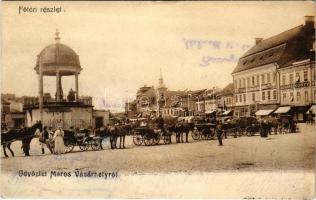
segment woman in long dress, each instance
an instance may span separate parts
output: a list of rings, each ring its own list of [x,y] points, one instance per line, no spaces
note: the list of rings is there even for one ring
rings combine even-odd
[[[63,154],[64,152],[64,139],[63,141],[64,135],[64,131],[60,128],[62,127],[58,127],[58,128],[55,132],[53,137],[55,149],[54,147],[54,153],[57,154]]]

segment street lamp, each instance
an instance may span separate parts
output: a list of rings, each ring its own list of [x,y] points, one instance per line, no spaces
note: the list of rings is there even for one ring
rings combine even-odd
[[[216,87],[215,86],[211,89],[213,89],[213,109],[215,109],[215,93]]]

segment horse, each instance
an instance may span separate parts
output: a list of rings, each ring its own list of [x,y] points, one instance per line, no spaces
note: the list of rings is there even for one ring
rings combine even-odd
[[[99,129],[95,130],[95,131],[96,136],[98,136],[102,138],[100,141],[101,143],[103,139],[109,137],[110,139],[111,150],[112,149],[116,149],[117,147],[121,148],[125,148],[125,139],[126,135],[130,134],[133,128],[133,126],[129,124],[120,125],[116,124],[118,125],[110,125],[106,127],[103,127]],[[117,145],[117,142],[119,138],[119,145]],[[103,150],[102,144],[101,147]]]
[[[10,147],[13,142],[19,140],[23,141],[22,142],[22,146],[25,156],[30,156],[29,152],[30,148],[30,144],[33,138],[36,136],[35,133],[38,129],[41,133],[43,124],[42,126],[42,124],[40,120],[39,122],[35,123],[32,127],[29,127],[17,130],[10,130],[1,134],[1,144],[3,147],[5,157],[9,157],[8,156],[6,152],[6,148],[8,148],[11,153],[12,156],[14,156],[14,152],[13,151]]]
[[[193,130],[194,129],[194,125],[193,123],[189,123],[177,122],[179,123],[170,124],[166,125],[166,129],[171,132],[175,133],[176,137],[176,143],[180,143],[180,142],[184,143],[184,140],[183,137],[185,133],[185,140],[186,144],[188,142],[188,138],[189,132]]]

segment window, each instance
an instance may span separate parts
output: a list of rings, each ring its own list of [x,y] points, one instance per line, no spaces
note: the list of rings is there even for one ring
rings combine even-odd
[[[284,74],[282,77],[282,85],[285,85],[286,80],[286,76]]]
[[[255,102],[255,93],[252,93],[252,101]]]
[[[239,102],[242,102],[242,95],[239,95]]]
[[[236,94],[235,99],[236,104],[238,101],[238,96]]]
[[[243,78],[242,81],[243,81],[242,84],[243,88],[245,88],[246,82],[245,78]]]
[[[265,74],[262,74],[261,77],[261,84],[265,84]]]
[[[250,77],[247,77],[247,89],[250,85]]]
[[[255,78],[256,77],[252,76],[252,86],[256,85],[255,84]]]
[[[304,81],[308,81],[308,71],[304,71]]]
[[[298,103],[300,100],[301,102],[301,96],[300,91],[298,91],[296,96],[297,98]]]
[[[305,91],[304,93],[304,97],[305,103],[308,103],[309,102],[308,95],[309,97],[308,92],[309,91]]]
[[[267,76],[267,83],[270,83],[271,81],[270,73],[268,73]]]
[[[283,97],[281,98],[283,98],[283,102],[285,102],[286,98],[286,93],[283,93]]]
[[[296,74],[296,82],[300,82],[300,73],[298,71]]]
[[[314,67],[313,72],[313,79],[315,82],[316,78],[316,71]]]
[[[265,92],[263,90],[262,95],[262,99],[264,102],[265,98]]]
[[[293,102],[294,100],[294,96],[292,91],[290,94],[290,102]]]
[[[245,103],[246,101],[246,94],[243,94],[243,97]]]
[[[237,88],[237,80],[234,80],[234,84],[236,90]]]
[[[271,91],[267,91],[267,97],[269,101],[271,98]]]
[[[276,72],[274,72],[272,76],[273,76],[273,82],[277,81],[276,80]]]
[[[277,99],[277,93],[275,89],[273,92],[273,98],[274,100]]]
[[[257,81],[256,85],[260,85],[259,84],[260,79],[259,81],[259,75],[257,75]]]
[[[239,88],[242,88],[241,83],[241,79],[239,79]]]
[[[316,90],[314,90],[314,102],[316,99]]]
[[[293,84],[294,79],[293,74],[289,74],[289,78],[290,84]]]

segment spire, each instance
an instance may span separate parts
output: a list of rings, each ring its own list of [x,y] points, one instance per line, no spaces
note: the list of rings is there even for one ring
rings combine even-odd
[[[160,79],[163,80],[162,75],[162,69],[160,67]]]
[[[162,74],[162,70],[160,67],[160,75],[158,88],[164,88],[165,87],[164,84]]]
[[[58,29],[56,29],[55,36],[56,34],[55,39],[56,43],[59,43],[60,41],[59,33],[60,33]]]

